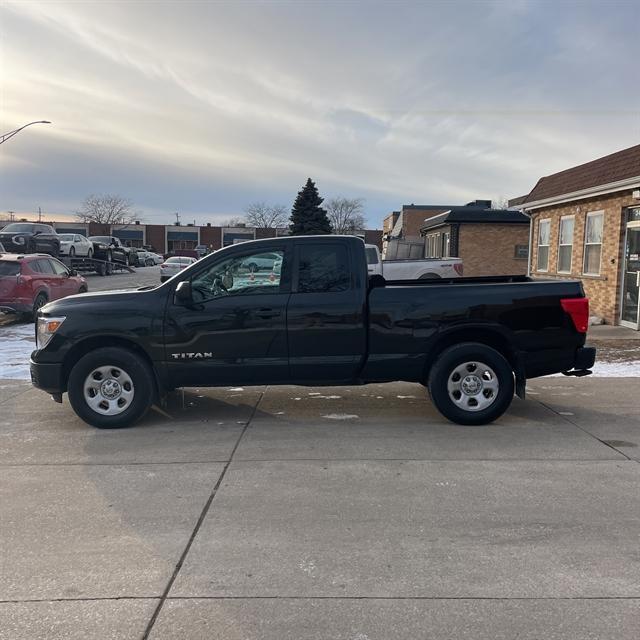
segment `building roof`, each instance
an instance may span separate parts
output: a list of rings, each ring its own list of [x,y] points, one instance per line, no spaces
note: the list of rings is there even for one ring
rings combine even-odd
[[[483,208],[463,207],[459,207],[445,212],[437,216],[427,219],[421,228],[421,232],[436,227],[447,224],[529,224],[531,218],[519,211],[507,210],[496,210]]]
[[[541,178],[524,200],[524,204],[545,200],[600,186],[638,177],[640,178],[640,144],[629,148],[563,171]]]
[[[518,206],[525,202],[528,196],[528,194],[520,196],[519,196],[508,200],[508,205],[509,207],[513,207]]]

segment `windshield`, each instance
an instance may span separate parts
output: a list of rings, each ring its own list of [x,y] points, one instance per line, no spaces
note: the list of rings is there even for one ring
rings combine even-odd
[[[20,263],[12,262],[0,262],[0,277],[5,276],[14,276],[20,274]]]
[[[59,234],[59,239],[62,241],[73,241],[74,239],[74,235],[72,234]]]
[[[180,264],[184,262],[188,262],[185,259],[177,257],[173,257],[166,260],[166,263],[171,263]]]
[[[378,262],[378,258],[376,249],[372,247],[367,247],[365,250],[367,260],[367,264],[377,264]]]
[[[110,237],[104,236],[93,236],[88,239],[95,242],[97,242],[108,244],[110,244],[111,240]]]
[[[13,223],[4,227],[1,231],[4,232],[12,232],[16,233],[27,232],[33,232],[34,228],[34,224],[27,224]]]

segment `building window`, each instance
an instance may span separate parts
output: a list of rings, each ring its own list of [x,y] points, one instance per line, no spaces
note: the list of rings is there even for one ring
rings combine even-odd
[[[442,238],[442,258],[446,258],[450,257],[450,232],[444,232]]]
[[[574,227],[574,216],[561,217],[560,223],[560,227],[558,239],[558,258],[557,273],[571,273]]]
[[[545,273],[548,269],[549,249],[550,227],[550,220],[546,219],[547,220],[540,220],[538,227],[538,247],[537,270]]]
[[[587,214],[585,234],[584,259],[583,273],[589,275],[599,275],[600,271],[604,212],[592,212]]]
[[[525,260],[528,259],[528,244],[516,244],[514,250],[514,259],[521,259]]]

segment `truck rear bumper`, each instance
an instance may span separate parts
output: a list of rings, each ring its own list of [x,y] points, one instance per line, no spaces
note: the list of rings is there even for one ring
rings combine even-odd
[[[581,347],[576,350],[576,353],[573,368],[562,372],[564,375],[571,376],[583,376],[591,374],[591,369],[594,365],[595,361],[596,351],[595,347]]]

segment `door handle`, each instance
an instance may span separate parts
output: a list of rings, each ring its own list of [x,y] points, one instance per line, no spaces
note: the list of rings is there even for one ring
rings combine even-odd
[[[258,310],[256,314],[259,318],[266,319],[277,317],[281,315],[281,312],[273,309],[267,308],[263,308]]]

